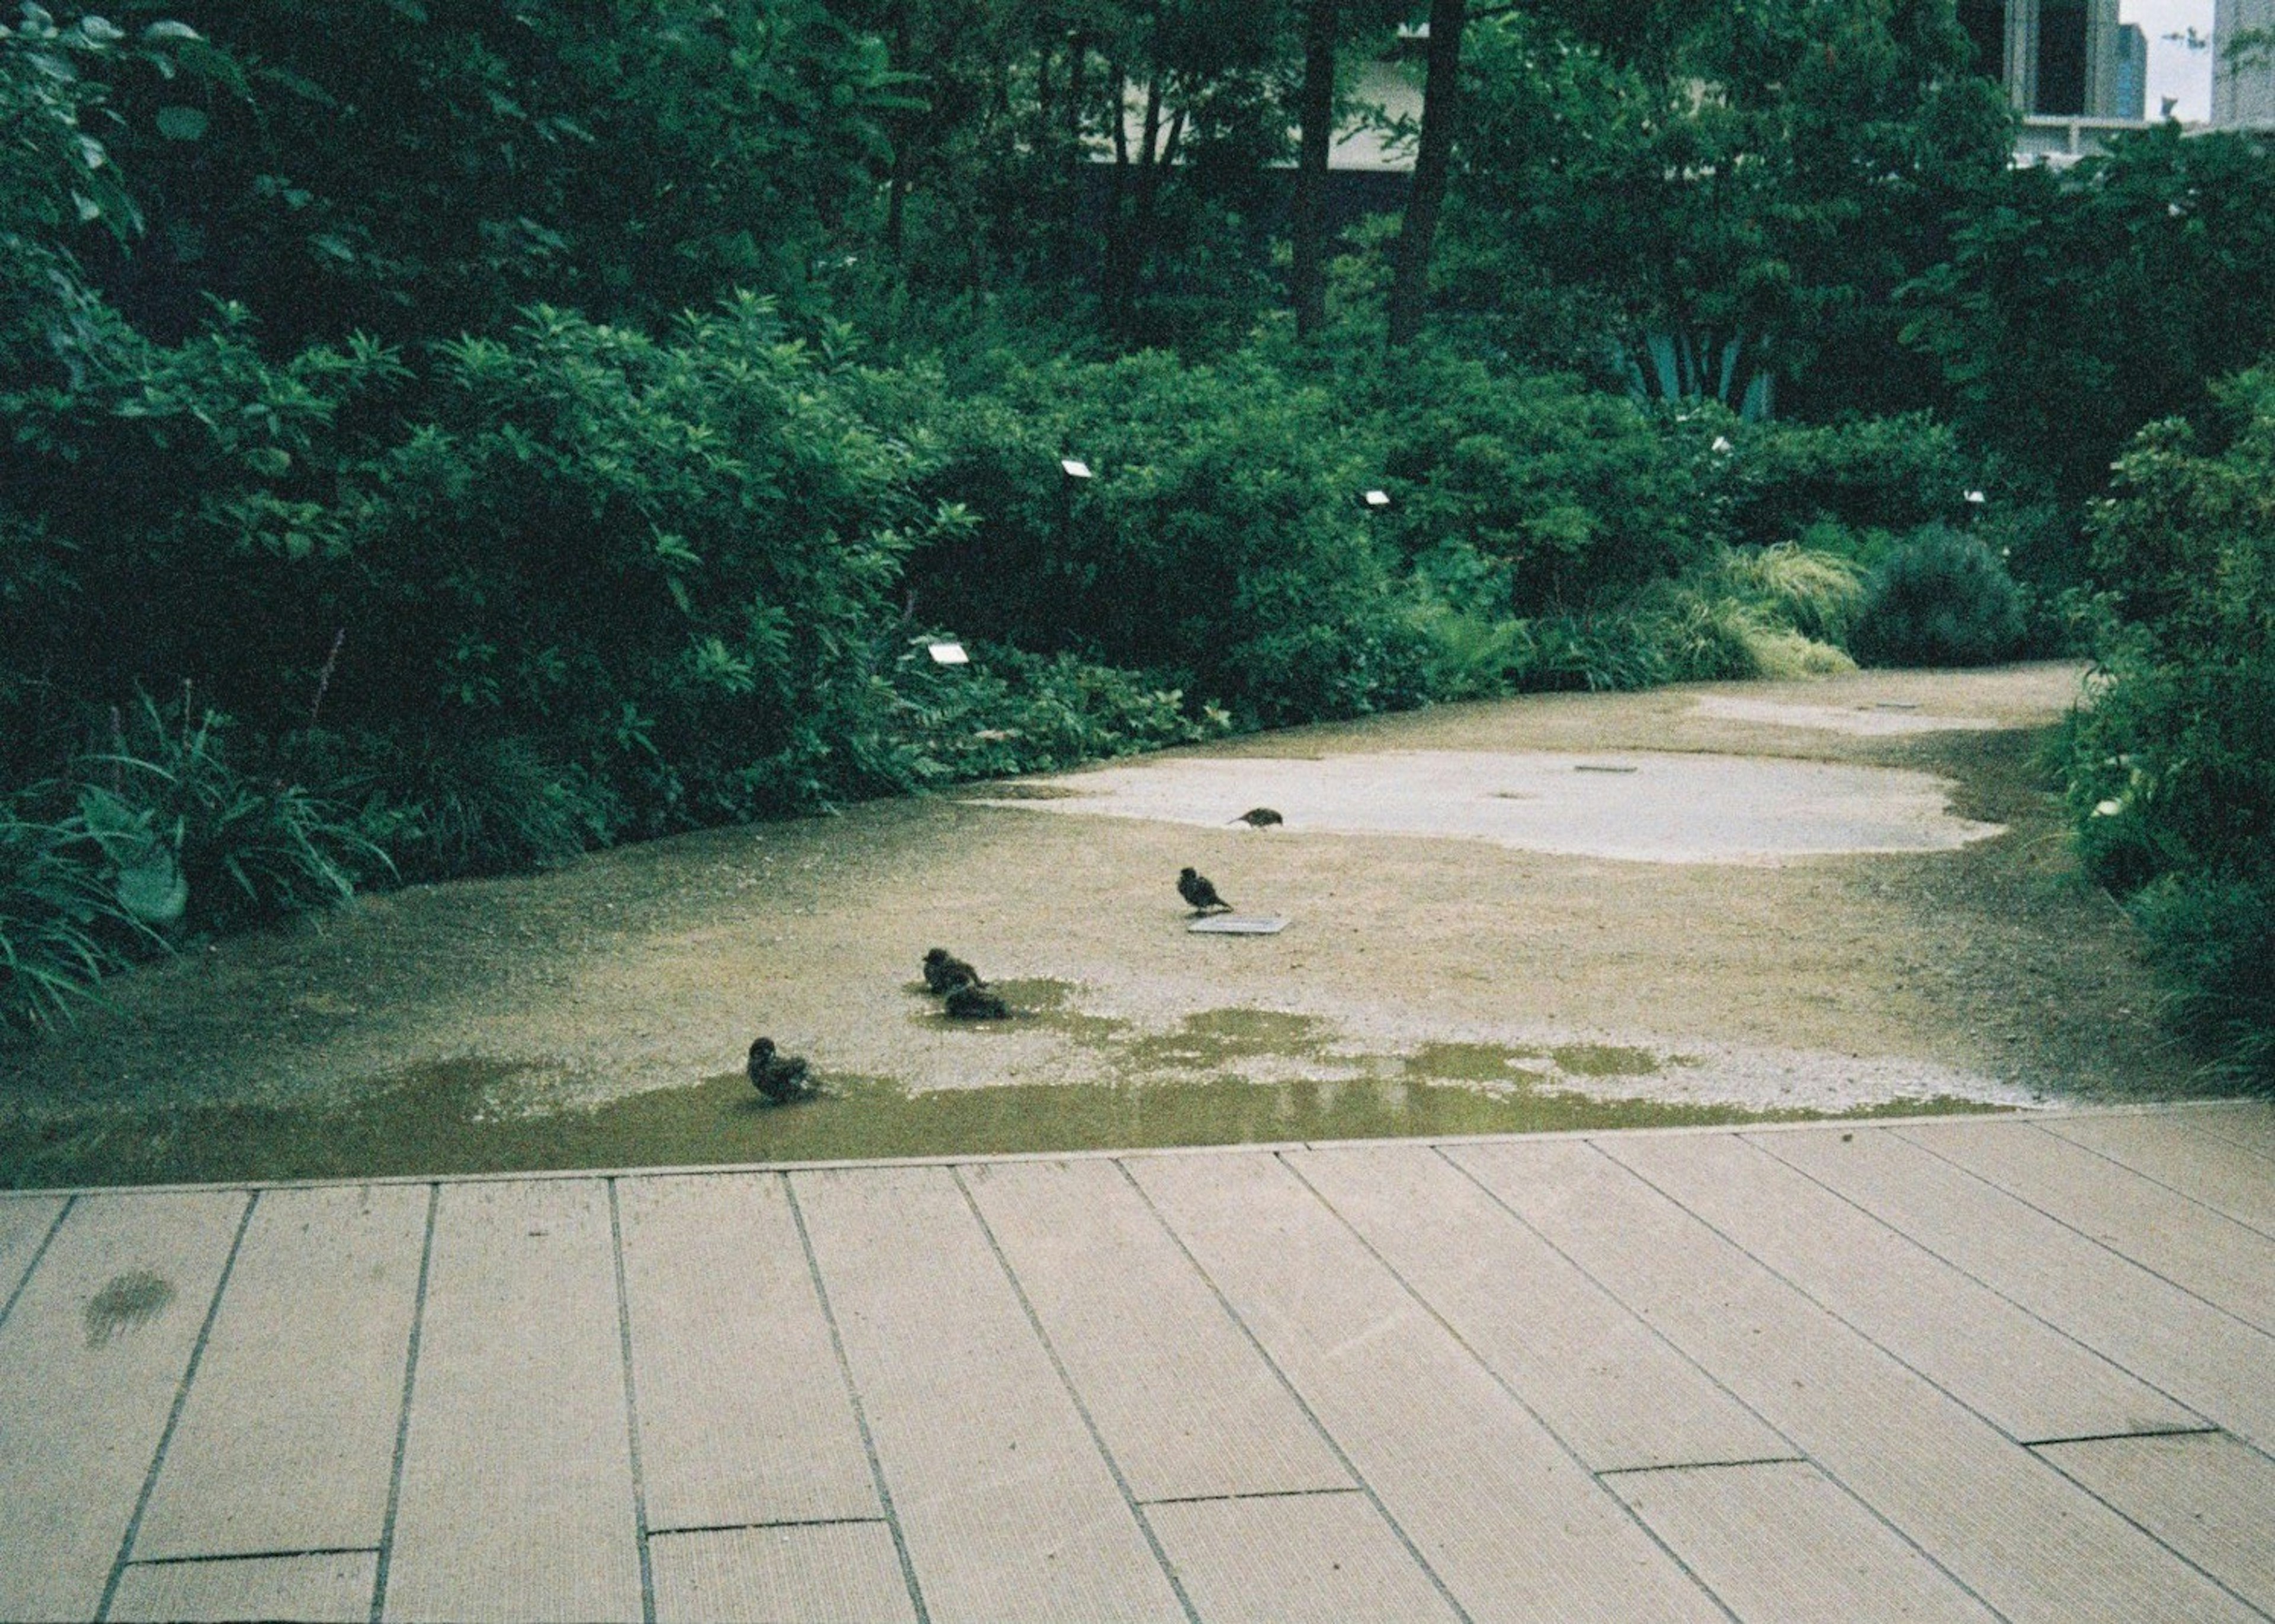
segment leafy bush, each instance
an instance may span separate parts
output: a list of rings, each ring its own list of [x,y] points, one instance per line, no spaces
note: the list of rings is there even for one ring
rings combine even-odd
[[[2105,588],[2096,604],[2101,684],[2068,736],[2067,799],[2091,872],[2126,894],[2173,990],[2175,1015],[2264,1086],[2275,1083],[2275,535],[2265,517],[2275,500],[2275,368],[2261,367],[2220,387],[2203,430],[2173,419],[2145,428],[2120,463],[2115,495],[2093,517],[2094,569]]]
[[[1741,423],[1728,414],[1701,412],[1698,419],[1730,448],[1711,459],[1706,487],[1722,536],[1732,543],[1777,544],[1796,540],[1813,525],[1831,522],[1853,530],[1908,531],[1933,522],[1954,523],[1969,512],[1968,491],[1984,483],[1979,462],[1964,452],[1953,431],[1920,412],[1883,419],[1853,419],[1831,424]]]
[[[0,1027],[39,1027],[69,1017],[73,1001],[86,998],[103,975],[124,962],[126,945],[155,940],[119,902],[116,889],[99,867],[100,854],[77,820],[42,821],[25,815],[21,806],[0,801]]]
[[[1983,541],[1941,525],[1924,526],[1889,553],[1874,570],[1849,639],[1850,650],[1868,665],[1965,666],[1992,662],[2015,654],[2025,635],[2023,593],[1996,555]]]

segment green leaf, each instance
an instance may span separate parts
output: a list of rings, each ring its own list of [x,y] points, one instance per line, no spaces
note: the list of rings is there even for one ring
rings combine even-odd
[[[204,135],[209,125],[208,116],[200,109],[181,105],[167,105],[157,110],[155,121],[158,132],[170,140],[196,141]]]
[[[115,889],[120,906],[142,923],[156,927],[178,923],[185,911],[189,893],[188,884],[172,854],[154,840],[140,862],[119,869]]]

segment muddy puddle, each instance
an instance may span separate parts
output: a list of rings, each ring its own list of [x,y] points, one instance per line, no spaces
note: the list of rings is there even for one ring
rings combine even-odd
[[[975,1043],[1046,1031],[1096,1052],[1107,1081],[922,1089],[899,1080],[823,1073],[818,1098],[780,1107],[760,1101],[739,1071],[591,1104],[564,1104],[558,1068],[474,1058],[424,1064],[351,1090],[348,1103],[205,1101],[0,1122],[0,1182],[13,1187],[356,1177],[606,1167],[824,1160],[1709,1124],[1997,1108],[1953,1097],[1899,1099],[1842,1112],[1759,1109],[1591,1092],[1591,1081],[1649,1077],[1699,1063],[1694,1057],[1613,1045],[1428,1042],[1402,1053],[1372,1052],[1317,1016],[1230,1007],[1194,1012],[1163,1031],[1083,1011],[1068,983],[1028,980],[996,984],[1017,1012],[1011,1020],[959,1025],[959,1038]]]

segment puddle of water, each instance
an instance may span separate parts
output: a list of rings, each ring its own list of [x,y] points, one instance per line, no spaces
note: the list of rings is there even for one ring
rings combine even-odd
[[[1101,815],[1218,827],[1260,799],[1282,811],[1288,831],[1473,839],[1531,851],[1667,863],[1769,863],[1817,854],[1948,850],[2002,832],[2000,826],[1959,819],[1948,810],[1949,782],[1908,769],[1738,756],[1636,752],[1617,762],[1553,752],[1375,752],[1319,759],[1179,756],[1091,771],[973,802],[1050,814]],[[1054,798],[1034,798],[1038,787],[1063,791]]]
[[[175,1300],[175,1288],[165,1278],[147,1270],[134,1270],[114,1277],[86,1303],[82,1317],[87,1348],[100,1347],[145,1325],[164,1311]]]
[[[350,1107],[328,1111],[307,1105],[199,1105],[112,1114],[72,1123],[0,1124],[0,1183],[10,1187],[379,1176],[625,1167],[820,1160],[1621,1128],[1806,1119],[1819,1113],[1604,1099],[1555,1086],[1553,1077],[1518,1062],[1538,1055],[1483,1045],[1437,1044],[1416,1052],[1397,1073],[1258,1082],[1224,1076],[914,1091],[889,1080],[826,1076],[820,1098],[781,1107],[762,1103],[739,1071],[586,1108],[532,1109],[548,1069],[473,1059],[427,1065],[367,1087]],[[1154,1052],[1205,1069],[1234,1053],[1285,1054],[1289,1043],[1328,1054],[1326,1038],[1304,1016],[1255,1021],[1267,1011],[1215,1011]],[[89,1335],[115,1335],[163,1309],[171,1289],[155,1275],[117,1280],[88,1311]],[[1975,1102],[1939,1098],[1890,1101],[1843,1116],[1994,1109]]]

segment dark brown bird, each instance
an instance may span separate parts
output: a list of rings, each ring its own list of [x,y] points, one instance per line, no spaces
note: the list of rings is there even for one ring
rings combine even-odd
[[[971,982],[954,986],[946,994],[944,1008],[946,1015],[953,1019],[1008,1020],[1012,1011],[1001,997]]]
[[[943,948],[936,947],[928,950],[924,958],[923,973],[926,986],[934,994],[946,994],[960,986],[984,987],[987,985],[971,964],[955,956]]]
[[[1231,821],[1244,823],[1255,829],[1284,824],[1284,819],[1279,812],[1268,807],[1259,806],[1251,809]]]
[[[772,1039],[762,1036],[752,1043],[746,1069],[752,1084],[767,1101],[779,1105],[810,1097],[815,1091],[810,1079],[808,1061],[802,1057],[779,1054]]]
[[[1210,880],[1189,866],[1182,869],[1178,882],[1178,888],[1181,895],[1198,914],[1215,910],[1229,910],[1232,905],[1221,898]]]

